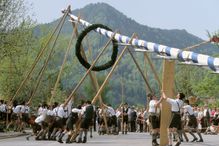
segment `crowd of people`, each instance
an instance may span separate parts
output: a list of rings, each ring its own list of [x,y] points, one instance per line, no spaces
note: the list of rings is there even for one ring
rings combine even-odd
[[[192,134],[193,138],[190,142],[204,142],[201,133],[208,134],[217,134],[219,131],[218,123],[219,125],[219,108],[214,108],[210,109],[208,105],[202,106],[192,106],[189,104],[189,100],[185,100],[185,96],[183,93],[179,93],[175,99],[169,98],[163,93],[159,99],[153,94],[148,94],[149,103],[146,109],[128,105],[128,103],[124,103],[116,108],[113,107],[109,104],[104,104],[100,106],[95,106],[91,104],[91,101],[82,101],[80,105],[74,106],[71,101],[66,105],[55,102],[51,105],[44,103],[40,104],[37,108],[36,113],[31,112],[30,108],[28,103],[13,101],[11,105],[0,99],[0,123],[2,132],[9,130],[24,132],[27,127],[31,127],[36,140],[56,140],[61,143],[63,143],[63,138],[66,134],[65,142],[68,143],[74,142],[81,143],[87,143],[87,134],[90,133],[90,137],[92,137],[92,130],[97,131],[99,135],[106,134],[112,134],[116,135],[120,133],[125,135],[129,132],[149,132],[152,136],[152,146],[159,146],[157,140],[160,134],[160,113],[162,112],[160,106],[163,101],[168,102],[171,106],[172,116],[169,128],[169,145],[172,146],[174,139],[176,142],[176,146],[180,145],[181,141],[189,141],[186,133]],[[30,135],[26,138],[29,139]]]

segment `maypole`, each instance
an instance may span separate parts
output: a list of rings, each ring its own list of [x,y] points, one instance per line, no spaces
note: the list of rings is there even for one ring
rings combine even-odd
[[[119,45],[123,45],[126,46],[122,51],[105,80],[99,89],[93,100],[96,100],[102,92],[109,79],[114,71],[114,70],[128,46],[135,48],[139,48],[143,52],[152,52],[158,54],[158,56],[164,59],[163,68],[163,73],[162,84],[157,74],[155,74],[155,78],[156,78],[160,87],[162,86],[163,92],[169,97],[174,97],[174,85],[175,63],[175,59],[185,64],[195,65],[200,67],[204,67],[210,69],[215,73],[219,73],[219,58],[213,57],[207,55],[195,53],[187,50],[192,49],[206,43],[214,42],[218,43],[219,41],[218,37],[214,37],[209,40],[193,46],[189,47],[184,50],[176,48],[172,48],[164,45],[154,43],[141,40],[134,38],[134,34],[131,38],[117,33],[116,34],[109,30],[102,28],[96,28],[95,31],[109,38],[112,38],[117,41]],[[160,146],[164,146],[168,145],[168,137],[167,130],[169,125],[170,119],[170,105],[164,101],[162,104],[161,121],[161,125]],[[93,25],[88,22],[73,15],[73,14],[69,13],[70,19],[78,23],[86,27]],[[136,64],[140,72],[143,76],[147,85],[147,81],[142,71],[139,67],[136,61],[128,48],[130,54],[132,58]],[[152,65],[150,65],[154,73],[156,73]],[[87,69],[89,66],[87,67],[82,63]],[[144,57],[148,60],[147,56]],[[100,70],[95,70],[98,71]]]

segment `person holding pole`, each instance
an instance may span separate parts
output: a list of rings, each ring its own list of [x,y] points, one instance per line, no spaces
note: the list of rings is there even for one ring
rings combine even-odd
[[[152,131],[152,146],[159,146],[159,144],[157,142],[157,138],[159,134],[160,123],[160,119],[158,109],[160,107],[158,107],[161,101],[161,100],[158,101],[156,96],[150,93],[147,96],[150,101],[149,102],[149,111],[148,109],[149,115],[149,122],[151,123]]]
[[[185,97],[184,93],[178,93],[176,97],[176,99],[168,98],[164,92],[162,92],[162,94],[161,98],[165,100],[171,105],[172,118],[169,126],[169,146],[172,146],[172,135],[175,134],[177,139],[177,141],[175,145],[175,146],[179,146],[181,143],[180,137],[177,131],[181,126],[181,116],[180,111],[183,106],[184,102],[185,101],[183,101]]]

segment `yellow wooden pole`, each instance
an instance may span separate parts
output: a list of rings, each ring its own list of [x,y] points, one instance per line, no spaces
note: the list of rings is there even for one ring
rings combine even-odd
[[[47,47],[52,39],[54,35],[60,26],[67,16],[68,12],[68,10],[63,16],[61,20],[60,20],[58,24],[50,36],[47,42],[46,43],[46,44],[40,51],[35,59],[34,63],[32,65],[30,70],[26,76],[25,77],[25,78],[21,83],[16,91],[15,95],[9,100],[11,101],[16,98],[16,97],[19,93],[21,89],[32,74],[34,69],[36,65],[39,61],[41,57],[45,51]],[[69,6],[67,10],[71,9],[70,8],[70,6]]]
[[[106,49],[108,45],[109,45],[113,38],[116,33],[114,33],[113,37],[109,39],[109,40],[98,55],[93,62],[90,67],[86,72],[85,74],[81,79],[77,85],[71,93],[64,104],[64,108],[70,100],[74,95],[80,86],[83,82],[87,76],[91,71],[93,67],[101,56]]]
[[[165,94],[169,97],[174,97],[174,83],[175,65],[175,61],[171,60],[164,60],[163,67],[163,72],[162,85],[162,89]],[[166,101],[162,102],[161,113],[161,117],[160,134],[160,146],[164,146],[168,145],[168,128],[170,123],[171,115],[170,105],[166,102],[164,102]]]
[[[129,46],[125,46],[118,58],[114,64],[112,68],[107,76],[104,81],[97,93],[93,99],[92,102],[95,102],[100,94],[101,94],[103,90],[107,83],[108,83],[109,79],[117,66],[119,62],[124,54],[128,47]],[[133,34],[129,42],[129,44],[130,44],[135,35],[136,34]]]
[[[89,75],[93,85],[94,88],[97,92],[99,89],[99,84],[96,77],[95,73],[90,72]],[[83,46],[81,46],[81,53],[84,59],[87,60],[84,49],[83,50]],[[104,121],[106,128],[107,133],[109,133],[107,122],[105,115],[103,116],[104,120]],[[76,26],[74,22],[72,22],[72,24],[75,29],[75,34],[78,38],[78,31]],[[99,95],[98,97],[101,107],[103,103],[101,95]],[[92,101],[92,104],[96,103]]]
[[[144,73],[140,67],[140,66],[135,58],[129,48],[128,47],[128,51],[131,56],[131,57],[136,65],[137,68],[142,76],[144,80],[148,90],[152,93],[153,91],[149,83],[149,82],[144,74]]]
[[[35,95],[36,92],[39,86],[44,73],[50,59],[51,58],[55,48],[56,43],[58,39],[60,33],[63,27],[65,20],[66,19],[63,19],[61,23],[61,25],[57,33],[57,35],[56,35],[50,51],[47,57],[43,66],[40,71],[39,76],[38,76],[35,88],[28,102],[29,105],[31,101]],[[67,16],[67,11],[66,13],[64,18],[66,18]],[[70,9],[70,7],[68,7],[68,12]]]
[[[151,60],[147,54],[145,53],[144,52],[144,57],[148,62],[151,69],[154,75],[156,80],[157,80],[159,87],[160,87],[160,89],[162,84],[157,72],[156,71],[156,70]]]
[[[65,54],[61,67],[58,75],[57,79],[53,88],[53,93],[51,94],[50,101],[49,102],[51,106],[53,99],[56,94],[56,92],[58,85],[59,81],[60,81],[63,70],[68,56],[69,54],[69,52],[71,48],[72,44],[75,34],[76,33],[72,32],[72,35],[67,48]]]

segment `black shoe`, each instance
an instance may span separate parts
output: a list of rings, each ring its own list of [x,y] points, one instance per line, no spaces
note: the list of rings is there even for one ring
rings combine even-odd
[[[70,143],[70,137],[68,136],[65,143]]]
[[[37,140],[37,141],[42,139],[38,138],[40,137],[36,137],[35,140]]]
[[[180,146],[181,142],[178,141],[175,145],[176,146]]]
[[[153,141],[152,146],[159,146],[159,144],[158,143],[154,143]]]
[[[196,142],[203,142],[203,139],[201,139]]]
[[[62,139],[58,139],[59,144],[60,143],[63,143]]]
[[[78,143],[82,143],[82,139],[80,137],[77,142]]]
[[[198,140],[199,139],[195,138],[190,142],[194,142]]]
[[[152,146],[158,146],[160,145],[156,142],[158,141],[152,141]]]
[[[87,142],[87,138],[85,137],[84,137],[82,142],[85,143]]]

